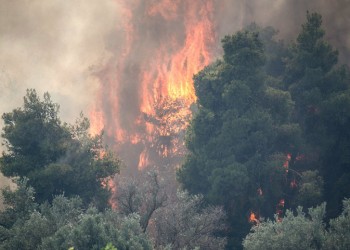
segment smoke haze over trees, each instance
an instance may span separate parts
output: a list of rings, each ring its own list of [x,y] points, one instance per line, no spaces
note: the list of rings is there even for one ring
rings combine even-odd
[[[113,111],[108,101],[107,94],[117,90],[107,91],[100,103],[96,104],[94,100],[99,96],[99,89],[104,88],[108,77],[115,74],[121,51],[129,46],[125,40],[125,31],[120,28],[127,18],[122,6],[131,1],[114,1],[110,0],[95,2],[78,0],[66,2],[55,0],[49,2],[35,1],[30,2],[17,0],[13,1],[1,0],[0,21],[0,55],[0,85],[2,90],[0,94],[0,114],[20,104],[23,93],[27,88],[34,88],[41,94],[47,91],[60,103],[66,103],[61,108],[62,118],[73,122],[78,113],[82,110],[88,115],[93,105],[102,105],[107,120],[112,120],[105,124],[106,128],[112,127]],[[340,57],[343,62],[349,57],[349,6],[348,1],[337,0],[333,1],[324,0],[294,1],[256,0],[251,1],[239,0],[212,0],[214,11],[212,19],[216,36],[216,42],[213,47],[214,51],[220,50],[220,39],[225,35],[233,33],[254,21],[263,26],[271,25],[280,31],[279,35],[287,41],[291,40],[296,35],[301,24],[306,10],[317,11],[323,15],[328,38],[341,52]],[[179,21],[172,26],[150,19],[146,22],[139,21],[144,17],[146,6],[150,6],[152,1],[140,1],[141,5],[131,9],[131,14],[141,18],[133,20],[133,25],[143,25],[136,36],[140,38],[132,50],[139,50],[131,60],[128,69],[123,73],[126,79],[136,79],[135,63],[140,64],[146,52],[154,49],[157,45],[156,41],[167,41],[167,29],[176,34],[180,42],[183,42],[183,11],[177,12]],[[123,84],[123,94],[136,96],[139,91],[138,86]],[[135,103],[128,103],[121,108],[124,114],[133,113],[135,109]],[[120,100],[121,93],[115,93]],[[179,1],[183,5],[187,1]],[[166,10],[166,4],[162,7]]]
[[[222,41],[224,53],[223,58],[205,68],[194,77],[198,109],[187,132],[187,146],[189,153],[182,168],[178,172],[179,180],[190,193],[202,194],[209,203],[224,206],[230,225],[228,232],[229,248],[240,248],[242,237],[247,234],[252,224],[259,224],[262,218],[272,218],[276,213],[276,223],[283,221],[285,208],[295,208],[299,205],[312,207],[323,201],[327,201],[327,213],[322,215],[327,219],[336,217],[341,213],[343,199],[350,196],[349,167],[350,101],[350,69],[345,65],[338,64],[338,53],[325,39],[321,15],[307,12],[306,21],[295,41],[288,48],[274,38],[276,32],[270,28],[260,28],[254,25],[231,36],[226,36]],[[255,230],[250,242],[260,231]]]
[[[11,1],[0,0],[4,7],[0,11],[0,74],[1,100],[3,153],[0,159],[0,170],[5,176],[12,177],[18,188],[2,190],[4,205],[0,212],[0,249],[94,249],[110,248],[125,249],[257,249],[261,248],[282,249],[294,248],[331,249],[338,243],[343,250],[349,248],[349,203],[350,191],[350,73],[347,65],[349,56],[349,3],[342,1],[205,0],[201,2],[180,1],[104,1],[100,4],[78,0],[69,4],[54,0],[50,3]],[[143,93],[163,93],[159,89],[145,88],[142,81],[144,76],[151,81],[159,76],[155,59],[166,58],[170,54],[182,54],[186,36],[196,29],[186,29],[188,24],[197,24],[198,20],[205,23],[205,34],[214,35],[204,42],[211,54],[200,53],[200,65],[194,78],[195,97],[191,96],[193,103],[183,115],[178,111],[187,104],[183,98],[173,99],[166,96],[151,97],[159,101],[143,108]],[[88,119],[81,116],[74,125],[63,123],[58,115],[58,104],[52,102],[48,92],[40,99],[44,86],[61,105],[62,117],[72,121],[82,109],[91,116],[92,128]],[[186,132],[186,148],[179,157],[170,157],[174,137],[182,144],[188,119],[194,113]],[[189,68],[190,60],[176,60],[172,58],[161,63],[161,73],[177,67]],[[146,142],[165,158],[151,162],[142,149]],[[134,168],[139,175],[114,177],[119,169]],[[144,166],[155,165],[155,171],[141,170],[140,161]],[[20,105],[20,99],[27,88],[24,104]],[[299,244],[305,232],[309,239]],[[151,106],[155,113],[144,111]],[[105,134],[98,134],[101,128],[105,128]],[[124,27],[131,28],[131,37]],[[118,187],[110,185],[113,178]]]

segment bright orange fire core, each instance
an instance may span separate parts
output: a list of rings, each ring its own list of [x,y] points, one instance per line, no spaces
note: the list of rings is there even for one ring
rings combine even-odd
[[[213,15],[214,9],[212,0],[195,1],[181,0],[140,1],[121,0],[117,1],[123,10],[123,24],[120,28],[125,37],[120,54],[100,75],[104,84],[94,110],[90,113],[91,117],[91,133],[97,133],[103,128],[106,136],[117,145],[130,144],[137,146],[138,152],[138,168],[140,169],[156,162],[154,155],[158,154],[162,158],[175,154],[180,154],[183,141],[179,139],[179,133],[185,129],[191,116],[190,105],[196,101],[196,97],[192,79],[195,74],[211,62],[213,58],[211,51],[216,43],[216,36],[214,30]]]

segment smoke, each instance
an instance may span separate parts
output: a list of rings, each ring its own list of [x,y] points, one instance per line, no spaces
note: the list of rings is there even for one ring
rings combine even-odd
[[[323,26],[326,31],[326,37],[334,47],[340,51],[340,61],[343,63],[349,63],[350,49],[350,0],[310,0],[306,1],[302,0],[243,0],[237,1],[223,0],[218,14],[219,26],[218,30],[221,36],[232,33],[254,21],[261,26],[271,26],[275,28],[279,31],[279,37],[287,42],[294,40],[301,29],[301,25],[305,22],[307,11],[320,13],[323,17]]]
[[[49,91],[54,101],[61,104],[61,115],[64,120],[72,121],[82,111],[96,115],[91,118],[97,129],[104,126],[111,144],[115,143],[115,139],[122,137],[121,130],[135,130],[135,122],[140,114],[141,97],[144,92],[160,92],[161,86],[156,86],[152,89],[144,89],[140,81],[146,71],[154,67],[152,58],[160,56],[156,51],[163,46],[163,54],[177,53],[185,42],[187,26],[201,20],[213,24],[215,42],[211,41],[208,45],[212,51],[212,61],[220,54],[220,39],[227,34],[232,34],[251,22],[255,22],[262,26],[272,26],[278,29],[280,38],[287,42],[294,39],[305,19],[306,11],[322,13],[328,40],[341,51],[341,62],[348,62],[350,55],[350,0],[176,0],[109,0],[97,1],[75,0],[70,1],[54,0],[47,1],[35,0],[0,0],[0,113],[8,112],[22,104],[22,98],[27,88],[35,88],[41,94],[45,91]],[[165,68],[173,67],[170,61],[163,64]],[[151,80],[155,76],[151,69],[148,76]],[[127,149],[136,159],[140,152],[132,153]],[[188,12],[188,7],[194,7],[194,11]],[[208,18],[203,16],[209,13]]]
[[[170,73],[174,61],[163,55],[175,55],[186,43],[188,35],[187,27],[198,22],[210,22],[214,30],[208,29],[206,36],[216,41],[205,44],[211,52],[211,60],[220,55],[220,40],[224,35],[236,32],[252,22],[256,22],[261,26],[272,26],[279,30],[279,38],[284,39],[287,43],[296,37],[301,28],[301,24],[305,22],[306,10],[312,12],[317,11],[323,15],[328,38],[335,47],[341,50],[341,61],[345,62],[349,53],[349,13],[350,2],[338,0],[331,1],[325,0],[294,1],[280,0],[209,0],[193,1],[185,0],[133,1],[119,0],[124,20],[118,31],[121,39],[116,47],[111,47],[111,52],[114,56],[99,74],[102,83],[98,99],[103,101],[97,109],[100,113],[98,117],[103,119],[103,124],[110,143],[130,141],[125,134],[141,133],[145,132],[136,125],[142,115],[141,107],[146,96],[155,102],[162,91],[162,87],[155,82],[161,72],[153,70],[160,65],[153,65],[160,62],[155,60],[159,55],[160,50],[162,54],[162,69],[166,68]],[[135,164],[142,148],[123,145],[124,151],[135,161],[131,164]],[[144,85],[145,71],[149,84]],[[166,49],[161,50],[166,44]]]
[[[34,88],[41,94],[47,91],[51,94],[54,101],[61,104],[61,114],[64,119],[70,121],[77,117],[80,111],[88,111],[99,83],[97,78],[91,74],[92,68],[103,64],[111,56],[106,48],[113,32],[120,19],[118,7],[113,0],[97,1],[74,0],[70,1],[52,0],[48,1],[34,0],[0,0],[0,85],[1,89],[0,96],[1,100],[0,113],[8,112],[22,104],[22,99],[27,88]]]

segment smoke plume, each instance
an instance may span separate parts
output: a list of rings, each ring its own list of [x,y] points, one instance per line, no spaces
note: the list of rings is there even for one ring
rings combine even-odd
[[[200,64],[206,64],[220,56],[220,40],[224,35],[234,33],[253,21],[262,26],[272,26],[279,30],[279,37],[287,42],[294,39],[305,19],[306,11],[322,13],[328,39],[340,52],[342,62],[349,62],[350,52],[350,1],[346,0],[184,0],[112,0],[94,1],[76,0],[68,1],[52,0],[48,1],[32,0],[0,0],[0,88],[0,113],[7,112],[20,105],[26,88],[36,88],[40,94],[46,91],[50,92],[54,101],[61,104],[61,115],[64,120],[72,121],[82,111],[91,116],[94,132],[104,128],[108,144],[116,144],[125,139],[139,141],[144,140],[131,135],[144,132],[148,129],[139,125],[140,117],[145,120],[153,119],[144,112],[146,104],[154,104],[165,91],[160,83],[147,87],[142,83],[147,76],[149,80],[167,77],[154,71],[160,65],[153,65],[157,58],[164,59],[161,72],[173,72],[177,61],[168,59],[167,55],[181,54],[189,35],[198,29],[188,30],[189,26],[204,22],[205,30],[203,38],[203,46],[210,50],[208,55],[202,50],[202,58]],[[124,149],[131,158],[138,158],[143,149],[141,144],[135,147]],[[181,66],[188,67],[193,62],[186,60],[181,62]],[[143,93],[156,93],[146,100]]]

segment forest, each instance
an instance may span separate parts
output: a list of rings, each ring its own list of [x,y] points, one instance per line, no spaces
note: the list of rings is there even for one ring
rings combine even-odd
[[[287,44],[278,38],[278,32],[272,27],[261,27],[254,23],[232,35],[225,36],[222,40],[223,56],[194,75],[194,84],[197,100],[192,120],[186,132],[186,156],[176,174],[177,190],[169,190],[168,183],[157,169],[146,169],[136,178],[120,176],[122,163],[114,151],[105,144],[103,133],[94,136],[89,133],[90,122],[82,113],[74,124],[64,123],[59,116],[60,105],[52,101],[49,92],[42,97],[33,89],[28,89],[22,106],[2,115],[3,122],[2,137],[5,148],[0,159],[0,171],[15,182],[16,188],[2,188],[3,207],[0,213],[0,249],[102,249],[106,250],[143,249],[350,249],[350,72],[348,66],[338,62],[338,52],[326,39],[320,14],[307,12],[305,21],[295,39]]]

